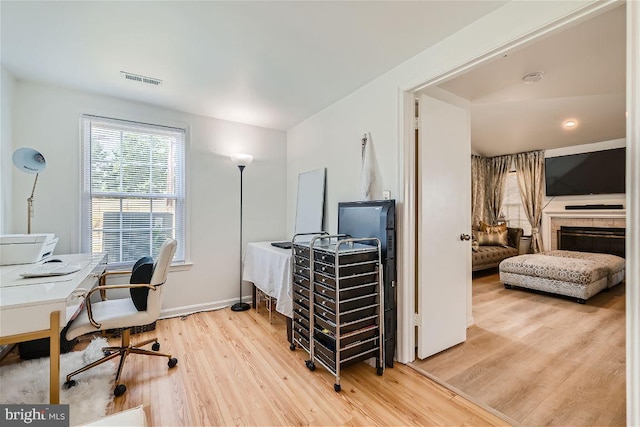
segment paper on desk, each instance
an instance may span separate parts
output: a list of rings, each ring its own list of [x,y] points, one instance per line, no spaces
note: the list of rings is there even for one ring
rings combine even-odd
[[[31,278],[24,278],[19,275],[29,268],[29,264],[22,264],[20,265],[0,266],[0,287],[9,287],[31,285],[69,281],[73,279],[78,272],[66,275]],[[90,259],[86,261],[80,261],[76,263],[81,266],[81,270],[91,263]]]
[[[19,273],[14,275],[8,274],[2,274],[0,281],[0,287],[9,287],[30,285],[47,283],[68,281],[72,280],[74,276],[73,274],[62,276],[53,276],[33,278],[26,278],[20,277]]]

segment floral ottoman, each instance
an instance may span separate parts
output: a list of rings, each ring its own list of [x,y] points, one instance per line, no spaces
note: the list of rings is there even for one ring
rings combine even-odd
[[[612,287],[623,281],[625,277],[625,258],[616,255],[599,253],[582,252],[565,250],[553,250],[551,251],[544,252],[545,255],[560,257],[580,259],[588,260],[602,264],[608,268],[608,282],[607,287]]]
[[[522,255],[506,259],[500,263],[499,268],[500,281],[504,284],[505,288],[517,287],[537,290],[566,296],[574,298],[580,303],[585,303],[587,299],[604,289],[617,283],[624,278],[624,259],[613,255],[566,251],[550,251],[542,253]]]

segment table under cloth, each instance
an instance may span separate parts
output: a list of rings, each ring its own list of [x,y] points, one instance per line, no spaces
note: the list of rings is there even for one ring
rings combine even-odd
[[[267,295],[276,299],[276,311],[290,318],[292,317],[293,311],[291,276],[291,250],[279,248],[272,246],[270,242],[253,242],[248,243],[244,258],[243,275],[243,280],[251,282],[261,291]]]

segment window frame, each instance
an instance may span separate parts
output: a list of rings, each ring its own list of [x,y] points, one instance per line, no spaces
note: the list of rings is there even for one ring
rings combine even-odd
[[[120,212],[127,212],[122,210],[122,201],[127,199],[138,200],[149,200],[151,205],[155,199],[175,200],[173,237],[177,240],[178,246],[172,264],[186,264],[186,157],[187,131],[186,127],[176,127],[86,114],[82,114],[80,118],[81,162],[82,193],[81,198],[80,246],[82,252],[92,253],[93,230],[92,217],[94,195],[91,187],[92,179],[92,130],[94,126],[101,126],[115,128],[119,128],[123,131],[147,132],[154,135],[169,134],[176,138],[174,145],[175,153],[173,165],[175,187],[172,193],[149,193],[99,192],[99,198],[111,197],[120,200]],[[136,260],[129,261],[113,261],[107,263],[111,268],[130,268]],[[150,221],[149,230],[155,230]],[[152,254],[140,254],[143,256]]]
[[[523,236],[531,236],[531,226],[524,210],[518,182],[517,173],[515,170],[510,170],[507,174],[505,181],[505,186],[503,200],[500,210],[501,215],[504,215],[506,221],[509,227],[518,227],[523,228]],[[507,193],[509,185],[508,182],[511,176],[515,183],[515,187],[517,191],[517,196],[518,203],[507,203]],[[517,219],[508,218],[506,206],[518,206],[519,214]],[[524,221],[527,226],[522,226],[522,221]],[[517,224],[514,224],[513,221],[517,221]],[[526,231],[530,231],[527,235]]]

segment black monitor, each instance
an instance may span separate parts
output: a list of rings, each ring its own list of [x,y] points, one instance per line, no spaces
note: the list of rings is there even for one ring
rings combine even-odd
[[[394,242],[395,230],[395,200],[379,200],[377,201],[368,201],[340,202],[338,206],[338,233],[348,235],[354,238],[359,238],[374,237],[379,239],[381,243],[382,255],[383,259],[395,257],[395,246]]]

